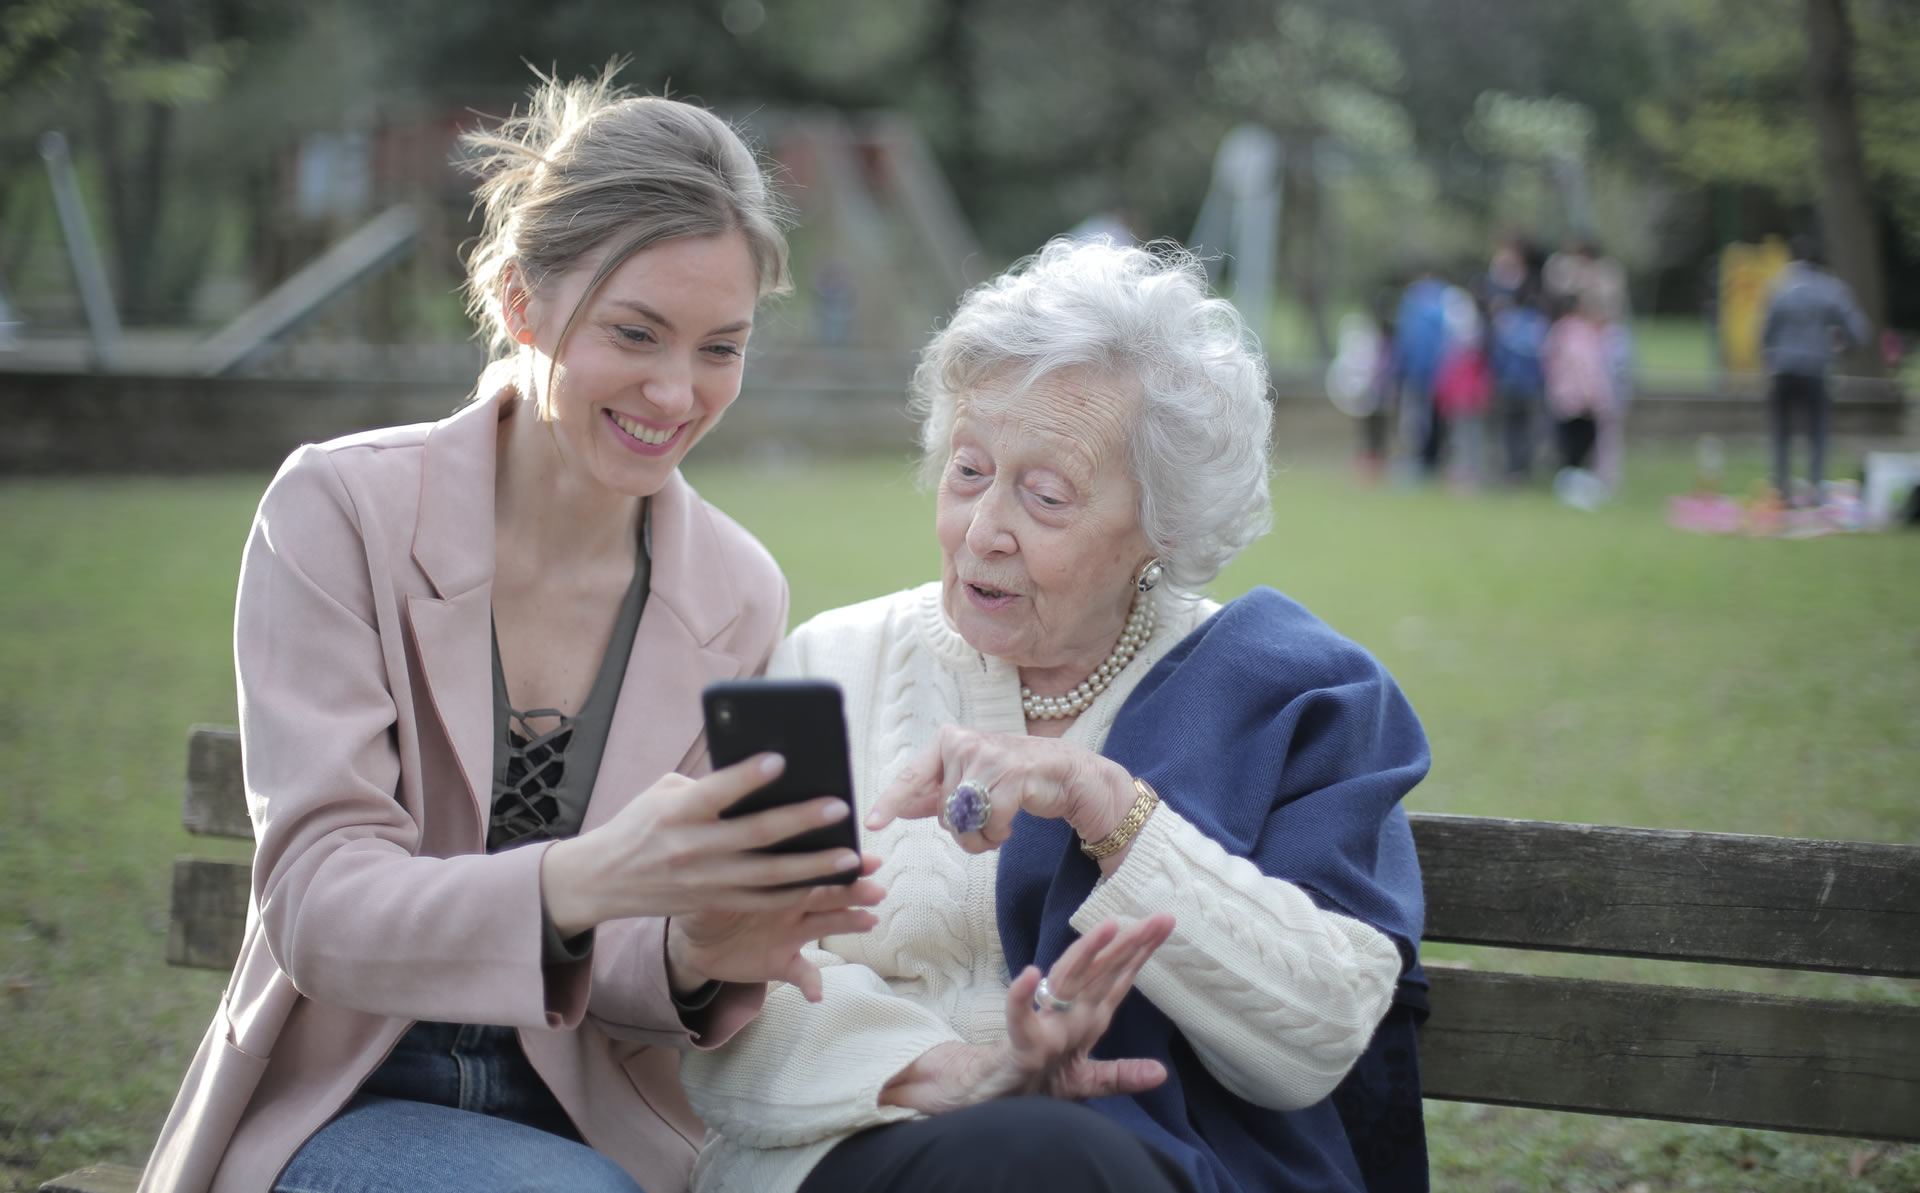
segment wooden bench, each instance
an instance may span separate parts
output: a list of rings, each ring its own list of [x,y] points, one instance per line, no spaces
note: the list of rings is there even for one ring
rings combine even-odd
[[[1920,1141],[1920,1006],[1737,993],[1695,987],[1534,976],[1429,965],[1432,1012],[1420,1038],[1424,1093],[1431,1098],[1908,1142]],[[1412,818],[1428,903],[1426,941],[1913,979],[1920,978],[1920,847],[1420,814]]]
[[[1430,962],[1432,1014],[1420,1037],[1424,1092],[1429,1098],[1909,1142],[1920,1142],[1920,1006],[1738,993],[1697,987],[1536,976]],[[1412,818],[1428,899],[1427,942],[1920,979],[1920,846],[1670,831],[1417,813]],[[250,893],[246,862],[184,857],[175,861],[167,957],[171,964],[227,970],[239,952]],[[196,834],[250,839],[236,730],[198,726],[190,732],[183,823]],[[41,1193],[121,1193],[132,1190],[137,1171],[99,1165],[46,1183]]]

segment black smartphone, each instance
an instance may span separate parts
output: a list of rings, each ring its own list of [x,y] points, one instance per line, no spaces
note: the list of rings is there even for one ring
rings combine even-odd
[[[733,817],[828,795],[844,799],[850,807],[847,817],[769,846],[766,852],[789,853],[845,848],[859,852],[854,813],[848,743],[840,686],[830,681],[791,679],[745,679],[712,683],[704,689],[702,700],[710,758],[715,769],[734,764],[763,751],[777,752],[787,760],[783,773],[769,784],[746,795],[723,812],[722,817]],[[851,884],[858,876],[857,868],[794,885]]]

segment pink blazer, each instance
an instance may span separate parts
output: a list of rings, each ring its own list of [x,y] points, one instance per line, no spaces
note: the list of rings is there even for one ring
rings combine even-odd
[[[683,1191],[703,1129],[678,1087],[678,1049],[719,1045],[759,1011],[764,986],[726,986],[702,1036],[688,1032],[670,1001],[664,967],[664,919],[603,923],[588,961],[543,968],[538,871],[545,844],[484,855],[492,776],[491,601],[497,423],[515,394],[506,389],[437,423],[379,430],[299,449],[278,472],[258,509],[242,564],[235,631],[245,785],[257,840],[248,923],[237,965],[143,1174],[142,1193],[263,1193],[302,1142],[338,1111],[416,1019],[515,1025],[528,1056],[588,1142],[624,1167],[650,1193]],[[601,824],[665,772],[699,773],[706,765],[697,693],[707,682],[759,672],[784,631],[788,588],[772,558],[747,532],[703,501],[677,474],[651,503],[652,583],[584,825]]]

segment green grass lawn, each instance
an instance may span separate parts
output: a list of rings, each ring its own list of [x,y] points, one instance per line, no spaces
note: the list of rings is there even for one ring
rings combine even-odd
[[[1275,475],[1276,529],[1222,577],[1220,595],[1267,583],[1290,593],[1379,654],[1404,685],[1433,738],[1434,772],[1410,802],[1423,810],[1904,842],[1920,839],[1920,620],[1913,614],[1920,536],[1896,534],[1790,541],[1700,538],[1666,529],[1661,506],[1692,474],[1683,452],[1638,452],[1621,501],[1587,516],[1533,492],[1462,496],[1357,488],[1337,466],[1301,462]],[[0,1190],[18,1190],[83,1161],[142,1158],[223,984],[223,975],[169,969],[162,963],[170,860],[179,852],[220,852],[178,828],[186,726],[235,719],[228,632],[238,553],[264,476],[220,480],[0,481],[0,765],[9,830],[0,840]],[[1429,1106],[1436,1188],[1447,1190],[1920,1190],[1920,1149],[1436,1103]],[[695,466],[695,484],[764,539],[790,573],[796,617],[933,576],[929,498],[913,489],[904,460],[819,466]],[[1711,979],[1730,986],[1920,1001],[1912,983],[1786,978],[1765,971],[1714,969]],[[1731,480],[1740,491],[1760,472],[1757,456],[1737,456]]]

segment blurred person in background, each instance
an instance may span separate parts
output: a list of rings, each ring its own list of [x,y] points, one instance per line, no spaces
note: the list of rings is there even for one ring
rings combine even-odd
[[[1428,1186],[1413,1024],[1425,1005],[1416,952],[1424,911],[1417,863],[1401,799],[1428,769],[1424,732],[1390,675],[1365,651],[1271,588],[1217,605],[1199,593],[1267,525],[1270,409],[1258,343],[1188,254],[1059,241],[969,296],[924,352],[913,381],[942,564],[938,581],[814,617],[777,652],[769,673],[831,678],[845,690],[857,791],[874,793],[862,848],[881,854],[890,894],[870,935],[828,935],[810,952],[827,986],[818,1004],[776,988],[763,1015],[721,1049],[687,1054],[682,1077],[713,1133],[695,1176],[697,1189],[782,1193],[1371,1190],[1416,1193]]]
[[[1543,298],[1536,284],[1526,283],[1507,300],[1494,300],[1489,337],[1489,364],[1495,392],[1495,409],[1504,448],[1504,472],[1508,482],[1523,483],[1530,479],[1538,434],[1536,429],[1544,402],[1546,383],[1543,361],[1544,347],[1551,324],[1542,307]]]
[[[1548,258],[1541,272],[1548,295],[1565,299],[1600,329],[1608,378],[1612,391],[1612,417],[1598,421],[1596,455],[1607,467],[1598,470],[1609,494],[1617,485],[1624,466],[1624,422],[1633,397],[1635,356],[1630,293],[1626,269],[1615,259],[1607,255],[1595,237],[1586,234],[1573,239],[1567,249]]]
[[[1561,315],[1554,321],[1541,349],[1547,406],[1556,421],[1562,465],[1555,477],[1555,492],[1564,502],[1589,511],[1610,497],[1618,483],[1620,434],[1617,389],[1611,364],[1606,322],[1596,303],[1568,296],[1560,298]]]
[[[773,197],[755,157],[724,122],[698,106],[622,93],[609,78],[539,87],[526,114],[468,138],[485,220],[468,262],[470,304],[495,354],[464,409],[437,423],[367,432],[296,451],[263,496],[241,566],[235,637],[245,787],[257,842],[248,926],[232,978],[158,1141],[141,1186],[152,1193],[526,1190],[675,1193],[685,1187],[702,1131],[675,1078],[679,1054],[723,1043],[760,1010],[770,979],[820,994],[801,942],[870,926],[873,882],[777,891],[775,885],[859,868],[850,850],[775,856],[757,850],[833,817],[834,798],[724,821],[720,811],[779,772],[771,755],[706,775],[698,699],[704,682],[759,672],[784,633],[787,585],[761,545],[687,486],[677,466],[735,398],[759,298],[786,286],[786,247]]]
[[[1363,479],[1376,482],[1385,476],[1402,386],[1394,345],[1396,337],[1396,296],[1390,289],[1382,288],[1374,293],[1371,305],[1377,333],[1371,345],[1370,360],[1366,373],[1364,411],[1360,416],[1360,469]]]
[[[1405,469],[1411,478],[1428,479],[1436,472],[1443,447],[1444,424],[1435,407],[1434,387],[1448,346],[1447,297],[1449,287],[1431,266],[1416,266],[1412,278],[1402,292],[1393,320],[1394,373],[1399,385],[1397,432]]]
[[[1324,381],[1327,397],[1345,414],[1355,419],[1359,432],[1355,467],[1363,481],[1376,482],[1383,476],[1390,437],[1391,417],[1396,391],[1392,345],[1393,292],[1384,290],[1375,293],[1371,314],[1353,310],[1343,315],[1338,326],[1338,348],[1326,371]]]
[[[1538,267],[1528,241],[1519,235],[1506,234],[1495,243],[1486,271],[1475,280],[1474,290],[1476,299],[1489,310],[1498,303],[1512,303],[1523,289],[1537,284]]]
[[[1847,285],[1825,269],[1822,247],[1814,237],[1801,233],[1790,240],[1791,261],[1769,292],[1761,333],[1762,358],[1770,378],[1768,399],[1773,460],[1773,487],[1780,501],[1793,505],[1818,504],[1822,499],[1830,404],[1827,375],[1833,359],[1847,347],[1861,348],[1871,343],[1871,326]],[[1798,493],[1791,486],[1790,454],[1793,422],[1806,425],[1810,453],[1808,485]]]
[[[1487,321],[1478,300],[1465,287],[1448,287],[1445,298],[1447,336],[1441,364],[1434,383],[1435,412],[1447,427],[1443,437],[1450,453],[1449,480],[1458,491],[1473,492],[1483,483],[1485,423],[1493,395],[1487,356]]]
[[[1549,297],[1568,299],[1583,306],[1590,316],[1605,326],[1626,325],[1630,318],[1630,301],[1625,270],[1617,261],[1605,255],[1597,240],[1587,235],[1572,239],[1565,248],[1552,254],[1542,266],[1542,280]]]

